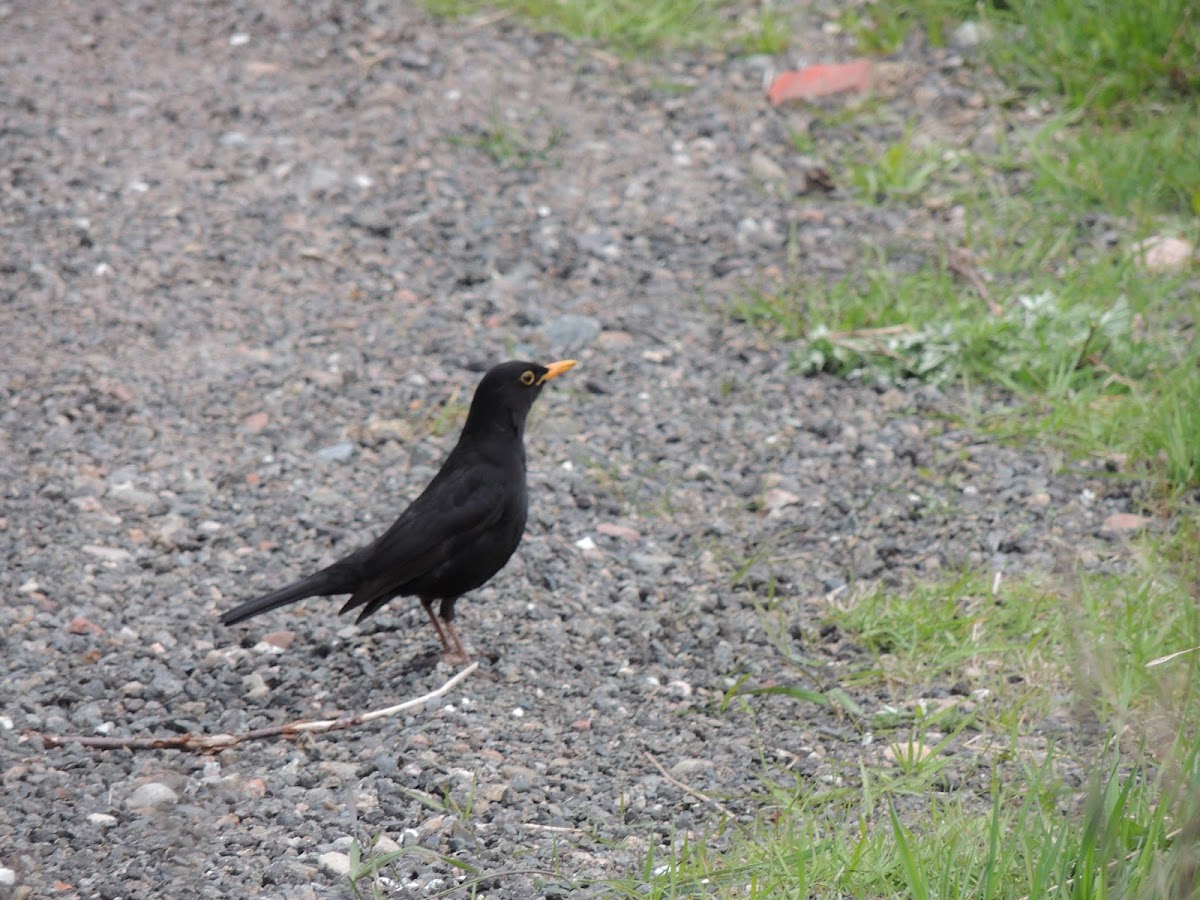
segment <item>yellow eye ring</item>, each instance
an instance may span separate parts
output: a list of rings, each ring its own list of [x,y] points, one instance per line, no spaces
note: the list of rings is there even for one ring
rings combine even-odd
[[[521,383],[527,386],[532,386],[536,379],[535,373],[531,370],[525,370],[520,377]]]

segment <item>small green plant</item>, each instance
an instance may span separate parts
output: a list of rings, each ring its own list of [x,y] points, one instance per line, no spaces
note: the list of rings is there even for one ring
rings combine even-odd
[[[793,149],[800,154],[808,154],[812,153],[816,146],[816,142],[810,132],[806,130],[795,129],[788,132]]]
[[[880,9],[887,10],[887,6],[876,5],[871,7],[849,7],[842,12],[839,22],[841,28],[853,35],[860,52],[881,55],[893,53],[900,48],[912,25],[906,18],[899,15],[877,14]]]
[[[785,14],[764,2],[759,9],[756,16],[752,16],[739,42],[739,48],[742,52],[750,54],[777,55],[788,49],[791,41],[790,25]]]
[[[870,160],[856,165],[851,165],[847,171],[847,180],[862,198],[873,203],[881,203],[888,199],[901,200],[912,198],[924,191],[934,174],[945,166],[936,149],[915,147],[913,140],[913,132],[910,127],[901,139]]]
[[[566,133],[557,125],[550,126],[544,137],[540,139],[534,136],[532,130],[527,133],[510,124],[496,111],[492,116],[489,126],[477,135],[453,135],[447,139],[456,146],[473,146],[483,151],[498,166],[510,168],[523,168],[534,164],[554,161],[553,151],[559,146]]]
[[[376,835],[365,849],[356,839],[352,842],[349,853],[350,861],[350,870],[347,877],[356,898],[369,897],[373,900],[379,900],[392,894],[391,886],[401,882],[399,873],[396,869],[397,863],[405,857],[424,856],[436,859],[456,869],[472,874],[477,874],[477,869],[462,861],[418,846],[402,847],[387,851],[378,851],[380,836]]]
[[[946,45],[949,31],[954,23],[970,17],[977,12],[976,0],[912,0],[902,3],[872,0],[864,4],[848,5],[840,18],[841,27],[854,36],[862,53],[889,54],[898,51],[914,29],[920,28],[931,47],[942,47]]]

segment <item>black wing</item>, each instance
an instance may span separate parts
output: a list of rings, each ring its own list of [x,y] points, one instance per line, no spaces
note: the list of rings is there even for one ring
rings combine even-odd
[[[345,562],[355,564],[361,573],[359,586],[340,612],[366,606],[365,616],[393,597],[408,593],[406,586],[456,555],[499,521],[507,509],[511,487],[499,473],[473,466],[450,466],[446,467],[388,530],[375,541],[354,554]]]

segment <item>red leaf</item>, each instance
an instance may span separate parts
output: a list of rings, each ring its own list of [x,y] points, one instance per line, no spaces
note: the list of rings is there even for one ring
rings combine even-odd
[[[821,97],[848,91],[864,92],[868,89],[871,71],[871,61],[861,59],[849,63],[811,65],[802,69],[783,72],[775,77],[767,93],[769,101],[774,105],[794,100],[808,102]]]

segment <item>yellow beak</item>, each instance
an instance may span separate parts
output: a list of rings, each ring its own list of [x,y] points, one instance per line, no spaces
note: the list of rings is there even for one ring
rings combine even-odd
[[[539,385],[544,383],[564,373],[576,365],[578,361],[571,359],[567,359],[554,362],[547,365],[547,371],[538,382]]]

